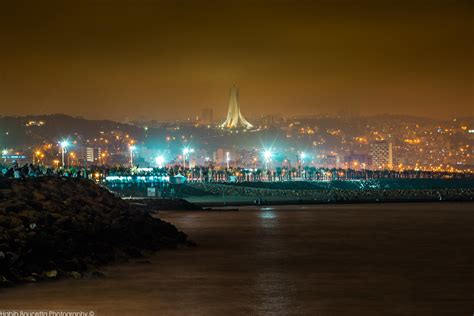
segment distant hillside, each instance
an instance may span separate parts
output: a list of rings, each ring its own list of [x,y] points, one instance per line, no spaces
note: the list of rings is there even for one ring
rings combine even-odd
[[[428,118],[411,116],[389,115],[340,117],[336,116],[310,116],[287,119],[275,125],[255,131],[249,131],[245,133],[230,133],[206,127],[196,127],[189,123],[172,122],[148,128],[146,132],[143,127],[106,120],[93,120],[59,114],[52,115],[34,115],[18,117],[0,117],[0,148],[26,148],[40,144],[44,142],[55,143],[66,137],[80,141],[101,137],[101,132],[121,131],[148,148],[160,150],[169,146],[178,150],[185,143],[211,151],[220,148],[236,147],[249,149],[273,146],[281,148],[312,148],[316,146],[320,149],[340,149],[342,140],[350,141],[356,137],[366,135],[371,131],[381,131],[392,134],[395,139],[402,137],[398,132],[401,126],[431,130],[441,126],[448,128],[461,125],[474,126],[474,117],[468,117],[442,121]],[[452,135],[450,140],[456,143],[460,142],[457,135]]]
[[[108,120],[91,120],[80,117],[74,117],[58,114],[52,115],[25,116],[17,117],[0,117],[0,144],[7,147],[12,146],[28,146],[37,144],[43,141],[58,141],[65,137],[76,135],[80,135],[86,138],[96,137],[102,130],[106,131],[118,129],[137,137],[141,137],[144,130],[132,125],[120,123]]]

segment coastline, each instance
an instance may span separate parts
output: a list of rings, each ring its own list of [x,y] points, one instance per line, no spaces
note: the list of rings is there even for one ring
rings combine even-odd
[[[447,202],[466,203],[473,203],[474,200],[466,198],[462,199],[441,199],[443,200],[424,198],[416,199],[390,198],[379,200],[381,199],[361,199],[339,200],[327,199],[329,200],[299,199],[289,199],[286,197],[280,197],[270,196],[260,198],[260,204],[255,197],[235,196],[227,196],[225,197],[208,195],[210,196],[196,196],[182,198],[188,202],[203,208],[208,207],[237,206],[249,206],[272,205],[321,205],[344,204],[384,204],[395,203],[399,204],[410,203],[443,203]]]

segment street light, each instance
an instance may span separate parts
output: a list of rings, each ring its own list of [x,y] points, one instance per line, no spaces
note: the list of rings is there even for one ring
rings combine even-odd
[[[35,150],[35,155],[33,157],[33,163],[35,163],[35,159],[34,159],[36,156],[36,163],[38,164],[40,163],[40,159],[42,154],[41,151],[37,150],[36,152]]]
[[[304,152],[300,152],[298,156],[299,160],[298,169],[299,176],[301,179],[302,175],[302,170],[301,172],[302,167],[304,164],[304,160],[307,156],[308,155]]]
[[[106,152],[102,152],[99,156],[99,164],[100,162],[103,166],[105,163],[105,159],[107,155]]]
[[[65,155],[64,157],[66,150],[67,152],[67,147],[69,146],[69,142],[66,140],[62,140],[60,143],[62,158],[62,165],[64,168],[65,160]]]
[[[229,167],[230,157],[230,153],[228,152],[226,152],[226,156],[227,170]]]
[[[133,153],[136,149],[136,146],[132,145],[129,146],[130,154],[130,167],[133,167]]]
[[[74,152],[70,152],[68,156],[68,167],[71,163],[70,162],[70,157],[72,160],[74,165],[74,160],[76,157]]]
[[[6,155],[8,154],[8,150],[7,149],[3,149],[2,151],[2,155],[4,159],[4,163],[5,163],[7,158]]]
[[[265,161],[265,168],[267,171],[268,167],[268,164],[271,160],[273,154],[271,150],[265,150],[263,154]]]
[[[193,148],[185,147],[183,150],[183,168],[186,168],[186,156],[190,153],[194,152],[194,149]]]
[[[299,155],[302,162],[303,164],[304,162],[304,160],[307,156],[305,152],[301,152],[300,155]]]
[[[160,156],[157,156],[155,160],[157,165],[158,165],[158,168],[163,168],[163,165],[165,161],[165,159],[163,155],[158,155]]]

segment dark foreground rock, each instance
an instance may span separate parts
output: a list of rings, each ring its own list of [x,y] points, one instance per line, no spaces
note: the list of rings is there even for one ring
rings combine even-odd
[[[0,178],[0,286],[8,286],[22,281],[33,282],[42,279],[53,279],[63,276],[76,278],[85,277],[100,277],[101,273],[92,271],[96,267],[115,260],[142,256],[144,251],[154,251],[164,248],[175,248],[180,244],[186,244],[187,236],[171,224],[153,217],[90,181],[81,179],[44,177],[19,180]]]

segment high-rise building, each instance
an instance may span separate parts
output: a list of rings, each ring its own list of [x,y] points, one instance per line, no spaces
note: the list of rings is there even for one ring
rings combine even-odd
[[[388,141],[384,140],[385,141],[377,141],[370,144],[370,154],[372,158],[372,163],[374,168],[380,169],[384,169],[386,168],[391,169],[393,165],[392,143]]]
[[[237,87],[233,86],[230,91],[230,96],[228,112],[226,120],[221,126],[223,128],[237,128],[242,127],[248,129],[252,128],[254,126],[248,122],[243,116],[240,111],[239,98],[239,91]]]
[[[86,149],[86,161],[89,162],[94,162],[94,148],[88,147]]]
[[[98,163],[100,158],[101,150],[100,148],[86,147],[82,149],[82,157],[84,162],[88,164],[94,164]]]
[[[199,119],[199,123],[203,125],[212,125],[213,123],[213,109],[211,108],[203,108],[202,110],[201,108],[201,113]]]

